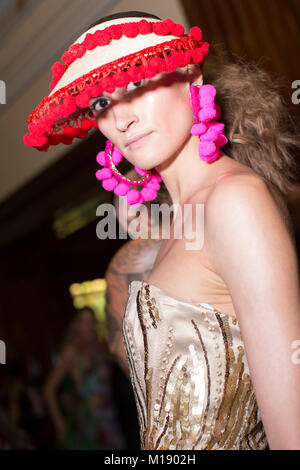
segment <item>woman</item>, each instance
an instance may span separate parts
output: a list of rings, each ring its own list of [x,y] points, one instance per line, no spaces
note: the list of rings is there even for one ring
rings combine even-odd
[[[58,364],[51,372],[44,385],[44,394],[56,432],[58,446],[62,449],[86,450],[107,449],[122,449],[124,444],[112,395],[111,381],[112,365],[108,355],[106,345],[99,342],[96,329],[97,323],[93,310],[87,306],[78,311],[67,331]]]
[[[197,25],[185,34],[182,25],[141,12],[127,12],[100,20],[79,38],[62,57],[65,64],[56,63],[53,68],[52,92],[31,115],[25,143],[43,151],[60,142],[71,143],[74,137],[84,137],[93,125],[107,137],[106,150],[97,154],[97,161],[104,167],[96,173],[104,188],[126,197],[128,203],[134,206],[155,198],[162,179],[176,208],[170,237],[162,242],[152,270],[147,279],[132,281],[123,322],[123,334],[139,418],[142,449],[300,449],[300,374],[293,353],[300,335],[300,315],[298,263],[283,196],[295,167],[289,147],[299,148],[299,138],[286,128],[288,114],[268,76],[259,69],[228,65],[209,83],[204,85],[203,64],[210,49]],[[203,231],[201,248],[191,249],[184,237],[176,237],[173,229],[184,224],[180,218],[185,204],[204,210],[196,236]],[[123,155],[143,178],[130,182],[115,169]],[[186,221],[195,223],[197,218],[194,213]],[[215,103],[219,96],[223,107]]]

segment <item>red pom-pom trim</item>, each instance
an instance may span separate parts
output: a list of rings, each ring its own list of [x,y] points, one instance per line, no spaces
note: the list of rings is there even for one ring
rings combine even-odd
[[[120,26],[118,25],[112,25],[107,28],[108,35],[109,34],[110,34],[112,39],[117,40],[121,38],[122,34],[122,30]]]
[[[152,32],[152,24],[147,21],[144,19],[137,23],[139,30],[140,34],[148,34]]]
[[[134,38],[138,35],[139,31],[137,24],[133,22],[132,22],[130,23],[129,23],[121,25],[122,31],[125,36],[129,38]]]
[[[195,26],[191,28],[190,33],[193,39],[197,40],[195,41],[200,41],[202,38],[202,33],[201,29],[197,26]]]
[[[175,36],[179,36],[179,37],[183,35],[184,33],[184,27],[180,24],[176,24],[172,32],[173,35]]]
[[[163,22],[156,22],[158,23],[153,23],[153,32],[158,35],[165,35],[169,34],[170,29],[168,25],[169,24],[167,24]]]
[[[209,49],[209,44],[197,40],[199,31],[195,28],[193,32],[194,38],[189,34],[177,39],[167,40],[158,45],[149,47],[101,66],[80,77],[57,91],[50,96],[45,97],[40,104],[31,114],[27,120],[29,132],[24,138],[24,143],[46,153],[50,145],[56,145],[61,142],[70,145],[75,137],[84,139],[92,127],[98,128],[97,122],[91,110],[87,107],[90,99],[99,96],[102,92],[113,93],[116,87],[122,88],[131,81],[136,82],[144,78],[151,78],[162,71],[172,72],[179,66],[183,67],[189,63],[201,63],[205,58]],[[111,41],[113,35],[117,36],[125,32],[114,24],[114,29],[110,27],[103,31],[97,31],[92,37],[104,42]],[[174,24],[171,20],[167,19],[163,22],[157,22],[156,32],[165,33],[167,29],[175,35],[181,35],[184,28]],[[86,48],[83,43],[71,45],[66,54],[66,60],[75,60],[77,54],[83,55]],[[57,62],[52,66],[53,79],[59,80],[68,66]],[[143,28],[149,32],[150,23],[144,20],[135,24],[140,35]],[[135,30],[132,24],[124,31],[131,36]],[[88,36],[86,40],[92,42],[92,38]]]

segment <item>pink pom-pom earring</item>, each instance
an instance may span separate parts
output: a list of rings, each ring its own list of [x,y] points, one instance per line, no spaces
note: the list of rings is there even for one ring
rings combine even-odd
[[[126,196],[128,204],[135,206],[142,204],[145,201],[149,201],[154,200],[157,196],[157,192],[160,188],[160,183],[162,179],[155,169],[151,169],[149,172],[134,166],[135,171],[143,177],[138,180],[131,180],[120,173],[116,167],[122,160],[123,156],[118,148],[109,140],[107,140],[105,150],[98,153],[96,157],[97,162],[103,167],[96,172],[96,178],[102,181],[103,188],[109,191],[114,191],[114,193],[120,196]],[[138,186],[143,186],[141,191],[136,190]],[[130,189],[130,186],[134,186],[134,189]]]
[[[191,129],[191,134],[199,136],[200,140],[198,152],[201,159],[207,162],[212,162],[216,160],[220,157],[220,151],[219,147],[225,145],[228,141],[226,137],[223,133],[225,123],[217,122],[221,115],[221,111],[220,106],[215,104],[216,88],[209,84],[198,86],[190,85],[191,98],[190,103],[192,107],[194,116],[194,124]]]

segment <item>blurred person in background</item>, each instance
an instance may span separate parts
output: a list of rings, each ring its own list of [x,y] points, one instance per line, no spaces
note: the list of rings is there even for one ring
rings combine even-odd
[[[56,431],[57,441],[57,447],[61,449],[91,450],[102,449],[116,450],[124,448],[124,439],[119,424],[117,411],[112,394],[112,362],[106,344],[97,337],[97,321],[93,310],[87,306],[78,311],[68,328],[62,346],[59,360],[44,383],[44,396]]]

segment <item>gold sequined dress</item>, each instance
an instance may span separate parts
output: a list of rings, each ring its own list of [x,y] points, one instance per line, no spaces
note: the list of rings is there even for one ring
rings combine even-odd
[[[238,321],[230,315],[217,311],[211,304],[188,302],[173,298],[161,289],[144,281],[135,280],[130,283],[127,303],[122,325],[124,340],[139,420],[141,444],[142,450],[234,450],[260,450],[269,449],[251,381]]]

